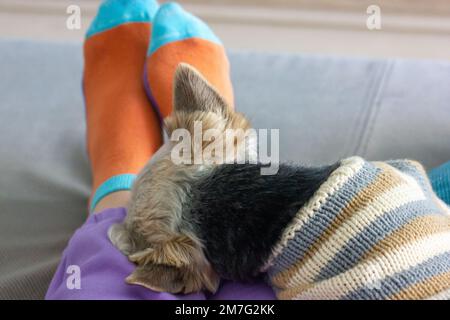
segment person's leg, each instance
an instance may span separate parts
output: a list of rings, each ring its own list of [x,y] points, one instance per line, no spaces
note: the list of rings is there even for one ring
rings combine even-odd
[[[125,205],[129,197],[129,190],[134,176],[148,160],[161,143],[160,123],[145,95],[142,82],[143,67],[150,33],[150,22],[158,4],[153,0],[110,0],[104,1],[88,33],[85,45],[85,62],[84,85],[88,134],[88,150],[92,168],[94,197],[90,200],[98,214],[90,215],[85,224],[78,229],[68,243],[46,295],[48,299],[205,299],[202,293],[183,296],[155,292],[140,286],[128,285],[124,279],[136,268],[110,241],[107,234],[112,224],[122,222],[126,214]]]
[[[159,119],[148,102],[142,82],[142,75],[151,32],[151,21],[159,5],[153,0],[109,0],[103,2],[96,17],[88,31],[84,46],[84,57],[85,61],[83,82],[86,110],[87,136],[87,146],[93,177],[93,192],[90,203],[91,211],[98,212],[110,207],[124,206],[128,200],[130,188],[135,176],[160,146],[162,141]]]
[[[90,216],[86,222],[73,236],[64,252],[63,256],[46,295],[46,299],[194,299],[205,299],[205,294],[201,292],[187,295],[174,295],[166,293],[159,293],[137,285],[129,285],[125,283],[125,278],[135,269],[135,265],[128,261],[127,257],[114,247],[108,238],[107,233],[112,224],[122,222],[126,214],[123,204],[128,200],[129,191],[119,191],[104,197],[96,206],[96,211],[104,209],[101,213]],[[248,285],[225,282],[221,287],[218,294],[210,298],[229,299],[233,298],[250,299],[270,299],[274,297],[271,289],[263,283]],[[99,166],[93,166],[94,186],[101,184],[100,189],[100,194],[108,194],[109,189],[108,184],[102,184],[103,180],[112,174],[128,173],[131,166],[122,165],[123,171],[118,170],[118,166],[111,164],[112,167],[104,172],[101,162],[96,162]],[[99,114],[96,119],[100,120],[97,124],[91,120],[91,130],[99,129],[99,136],[107,137],[108,130],[103,125]],[[91,152],[100,152],[102,139],[98,139],[98,144],[89,142]],[[107,155],[120,156],[118,145],[107,148]],[[133,124],[124,119],[110,120],[110,126],[114,124],[132,126]],[[114,98],[112,104],[116,106],[109,110],[120,113],[125,117],[127,113],[115,104]],[[116,12],[116,16],[123,12],[124,16],[131,17],[125,8]],[[104,114],[108,114],[107,107],[97,100]],[[116,143],[128,141],[120,139],[117,132],[113,139]],[[97,63],[101,64],[102,60],[92,61],[93,66]],[[96,107],[96,104],[87,104],[87,108]],[[130,150],[125,147],[122,151],[126,153]],[[94,137],[98,134],[94,132],[89,138]],[[150,4],[155,1],[141,1]],[[127,0],[126,3],[140,2]],[[111,94],[117,90],[109,90]],[[104,94],[108,99],[107,90]],[[115,0],[121,4],[123,1]],[[132,136],[130,141],[135,141]],[[110,208],[120,206],[122,208]],[[94,148],[97,144],[99,149]],[[103,16],[99,14],[98,18]]]
[[[230,78],[230,66],[225,50],[220,40],[204,22],[191,14],[183,10],[181,6],[175,3],[162,4],[155,16],[152,31],[152,40],[147,53],[147,59],[145,67],[144,81],[147,94],[153,105],[159,110],[161,119],[166,117],[172,112],[173,81],[175,70],[180,63],[188,63],[194,67],[212,84],[231,106],[234,106],[233,90]]]
[[[116,191],[103,197],[101,200],[100,199],[91,213],[96,214],[102,212],[107,209],[112,208],[126,207],[127,204],[131,197],[131,191],[125,190],[121,191]]]

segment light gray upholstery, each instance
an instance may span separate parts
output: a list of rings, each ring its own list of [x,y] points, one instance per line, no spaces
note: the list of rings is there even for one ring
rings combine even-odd
[[[425,61],[376,60],[298,55],[283,55],[231,52],[232,72],[238,110],[247,114],[257,128],[280,128],[280,155],[282,160],[312,164],[330,162],[356,153],[370,159],[413,158],[421,161],[429,168],[450,160],[450,63]],[[43,298],[60,256],[74,230],[81,225],[87,214],[87,200],[90,190],[90,176],[84,141],[84,108],[81,90],[82,56],[81,45],[2,40],[0,44],[0,280],[0,298]]]

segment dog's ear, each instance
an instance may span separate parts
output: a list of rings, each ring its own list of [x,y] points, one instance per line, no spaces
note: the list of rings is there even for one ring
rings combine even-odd
[[[124,224],[113,224],[108,231],[108,236],[113,245],[121,251],[124,255],[128,256],[134,249],[134,243],[129,233]]]
[[[221,114],[227,112],[228,106],[224,99],[210,83],[193,67],[185,63],[181,63],[176,70],[174,78],[174,100],[174,111],[177,112],[187,112],[186,113],[198,111],[203,112],[213,112]]]
[[[214,292],[217,290],[220,280],[218,276],[212,269],[209,263],[204,256],[201,248],[197,242],[190,237],[185,235],[181,235],[175,237],[161,245],[157,245],[151,248],[144,249],[129,256],[130,260],[138,265],[134,272],[127,277],[126,281],[131,284],[141,285],[150,289],[161,292],[180,293],[188,293],[195,292],[205,289]]]
[[[136,285],[140,285],[157,292],[181,293],[184,292],[184,282],[179,269],[171,266],[152,264],[147,265],[138,266],[135,271],[126,278],[127,283]]]

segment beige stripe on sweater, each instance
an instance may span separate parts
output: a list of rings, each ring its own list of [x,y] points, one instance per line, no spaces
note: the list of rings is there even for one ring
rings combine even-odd
[[[440,233],[450,231],[450,223],[449,218],[440,214],[431,215],[420,216],[411,221],[389,235],[379,242],[368,252],[363,256],[361,260],[369,260],[378,255],[393,249],[397,249],[409,242],[424,238],[436,233]]]
[[[392,295],[389,299],[396,300],[401,300],[412,299],[417,300],[432,296],[450,287],[450,272],[436,275],[420,282],[416,284],[404,289],[396,294]]]
[[[369,193],[374,192],[378,195],[375,203],[364,204],[360,207],[355,206],[353,215],[343,223],[341,227],[333,231],[332,236],[322,243],[318,249],[310,253],[310,258],[299,261],[291,267],[273,277],[272,283],[278,287],[283,288],[288,288],[295,285],[311,283],[317,276],[320,272],[322,267],[326,266],[343,247],[353,238],[359,234],[374,221],[385,213],[395,209],[410,202],[412,197],[418,200],[425,200],[425,196],[415,180],[414,183],[402,184],[390,189],[390,185],[385,183],[369,185],[367,189]]]
[[[411,242],[406,243],[402,246],[363,262],[351,269],[337,276],[305,287],[304,290],[298,290],[295,298],[300,299],[339,299],[358,289],[368,285],[373,284],[397,273],[405,271],[424,262],[433,257],[450,251],[450,231],[445,233],[433,234],[428,237]],[[286,292],[284,300],[290,297],[295,295]]]

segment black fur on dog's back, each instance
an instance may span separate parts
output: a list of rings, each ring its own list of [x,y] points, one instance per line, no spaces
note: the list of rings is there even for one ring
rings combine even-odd
[[[193,186],[191,196],[192,203],[189,216],[194,222],[196,232],[204,244],[207,257],[216,271],[224,278],[236,280],[248,280],[257,275],[261,267],[269,257],[272,248],[279,240],[284,229],[298,211],[337,167],[339,163],[329,166],[312,168],[284,165],[280,165],[278,173],[274,175],[260,175],[262,164],[230,165],[226,164],[213,169],[212,173],[200,180]]]

